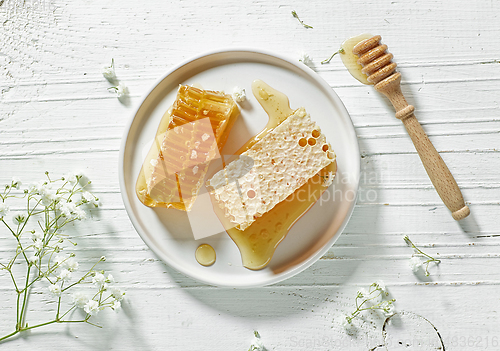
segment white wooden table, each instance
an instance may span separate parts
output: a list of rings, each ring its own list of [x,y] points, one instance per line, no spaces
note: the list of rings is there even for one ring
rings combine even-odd
[[[248,350],[256,329],[269,350],[383,350],[382,320],[369,315],[354,338],[332,321],[338,312],[353,310],[356,291],[381,278],[396,300],[396,310],[413,312],[428,319],[440,333],[446,350],[500,350],[500,218],[500,123],[499,116],[500,86],[499,1],[323,1],[172,1],[123,1],[0,0],[0,185],[17,175],[26,184],[42,178],[45,170],[57,175],[80,169],[93,181],[93,190],[101,197],[103,208],[75,227],[82,264],[93,262],[102,255],[109,257],[104,266],[127,292],[121,313],[107,311],[96,318],[102,329],[86,325],[50,325],[0,345],[0,350]],[[201,284],[173,270],[155,257],[133,228],[122,203],[118,181],[118,153],[124,129],[141,95],[171,66],[195,54],[215,48],[234,46],[267,49],[297,59],[302,50],[313,58],[314,70],[331,85],[349,111],[357,132],[363,162],[360,195],[352,217],[343,234],[324,257],[304,272],[279,284],[255,289],[222,289]],[[457,180],[472,214],[460,223],[455,222],[433,188],[404,129],[387,100],[369,86],[361,85],[349,75],[337,57],[328,65],[320,65],[346,38],[363,32],[380,33],[393,54],[403,77],[402,88],[409,102],[416,107],[416,115]],[[414,275],[408,264],[411,251],[401,238],[406,234],[425,251],[443,260],[437,268],[432,265],[430,277]],[[6,274],[0,274],[0,335],[12,331],[15,297]],[[101,74],[113,57],[118,77],[130,87],[130,103],[120,103]],[[44,287],[38,287],[30,303],[29,320],[36,320],[54,306]],[[408,334],[433,341],[438,335],[423,322]],[[0,260],[10,255],[11,239],[1,228],[0,233]],[[387,349],[430,349],[409,341],[410,346],[392,343]],[[315,28],[306,30],[290,13],[294,9],[304,22]]]

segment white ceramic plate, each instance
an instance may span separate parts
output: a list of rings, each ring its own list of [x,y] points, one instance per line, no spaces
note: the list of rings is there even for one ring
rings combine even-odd
[[[342,232],[354,208],[359,181],[360,163],[358,143],[352,122],[342,102],[328,84],[311,69],[299,62],[294,62],[278,55],[256,50],[231,49],[211,52],[190,59],[172,68],[143,98],[142,102],[133,115],[122,142],[120,154],[120,185],[125,207],[135,228],[148,246],[165,262],[177,270],[200,281],[217,286],[242,287],[260,286],[278,282],[294,275],[309,267],[327,251]],[[174,101],[179,84],[199,84],[206,89],[232,92],[235,85],[243,88],[247,91],[248,102],[242,105],[241,113],[232,130],[223,152],[227,155],[235,152],[243,143],[262,129],[267,122],[267,116],[252,94],[251,84],[254,79],[260,79],[289,96],[291,108],[304,107],[321,127],[337,156],[338,171],[334,183],[317,203],[295,224],[278,248],[268,266],[260,271],[248,270],[242,266],[238,248],[225,232],[195,241],[186,212],[170,209],[155,209],[144,206],[135,195],[135,184],[142,165],[145,151],[149,149],[160,120],[164,113]],[[216,263],[209,267],[202,267],[195,259],[195,250],[201,243],[207,243],[215,248],[217,255]]]

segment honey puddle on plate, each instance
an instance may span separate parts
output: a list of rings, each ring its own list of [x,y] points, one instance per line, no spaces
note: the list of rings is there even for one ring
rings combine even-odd
[[[311,208],[327,188],[325,180],[336,175],[336,162],[333,162],[307,181],[303,186],[298,189],[285,200],[279,203],[268,212],[261,216],[244,231],[236,229],[225,216],[223,211],[212,198],[212,202],[215,212],[228,234],[238,247],[241,254],[243,266],[249,269],[256,270],[264,268],[270,261],[278,245],[285,237],[295,222]],[[261,132],[247,142],[235,155],[240,155],[261,139],[271,130],[283,121],[295,111],[290,108],[288,97],[260,80],[255,80],[252,84],[252,90],[255,97],[269,116],[268,124]]]
[[[195,257],[198,263],[204,266],[210,266],[215,263],[216,259],[216,253],[213,247],[208,244],[202,244],[196,249],[195,253]]]
[[[343,42],[341,46],[344,52],[340,55],[344,65],[348,70],[351,75],[363,84],[372,85],[367,79],[367,75],[361,72],[363,66],[357,62],[359,57],[353,53],[353,48],[359,43],[364,40],[369,39],[373,37],[373,35],[365,33],[348,39]]]

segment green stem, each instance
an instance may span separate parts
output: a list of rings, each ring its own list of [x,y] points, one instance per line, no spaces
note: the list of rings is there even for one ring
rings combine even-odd
[[[22,326],[23,322],[25,318],[25,314],[27,305],[26,305],[28,294],[28,289],[26,288],[28,285],[31,268],[31,266],[28,266],[28,269],[26,279],[25,287],[24,291],[23,302],[21,310],[18,321],[19,326]]]
[[[413,248],[417,250],[419,254],[423,255],[428,258],[429,258],[429,261],[427,262],[435,261],[440,262],[440,260],[438,259],[436,259],[429,255],[425,253],[416,247],[414,245]]]
[[[16,290],[16,292],[19,292],[19,290],[13,274],[10,268],[7,268],[8,271],[10,275]]]
[[[22,246],[22,244],[20,240],[20,234],[22,232],[22,228],[20,232],[19,233],[19,234],[14,234],[14,236],[16,239],[21,250],[23,256],[27,264],[29,264],[29,261],[26,255]],[[26,219],[26,223],[29,217],[28,215],[28,218]],[[19,231],[19,227],[18,225],[18,229]]]
[[[22,331],[33,329],[35,328],[44,326],[59,322],[63,322],[61,321],[53,320],[48,322],[47,322],[32,326],[23,328],[22,328],[21,332]]]
[[[88,321],[88,320],[89,319],[85,320],[85,322],[93,326],[100,328],[102,328],[102,327],[96,324],[94,324]]]
[[[103,328],[100,326],[89,322],[88,319],[80,320],[66,320],[68,321],[59,320],[55,319],[47,322],[32,326],[28,327],[22,328],[2,337],[0,337],[0,342],[19,333],[19,332],[28,330],[48,325],[56,323],[87,323],[94,326],[101,328]]]
[[[76,306],[73,306],[61,316],[60,319],[64,318],[67,314],[76,308]]]
[[[39,275],[33,279],[25,288],[26,289],[27,289],[37,281],[40,279],[40,275]],[[25,291],[23,290],[25,289],[21,290],[21,292]]]
[[[14,236],[16,236],[16,234],[11,228],[4,220],[5,219],[1,218],[0,221],[2,221],[12,234]]]
[[[88,276],[88,273],[78,281],[72,284],[71,284],[65,288],[61,290],[63,292],[80,283]]]
[[[340,49],[332,54],[329,58],[322,61],[321,60],[321,64],[325,64],[330,62],[334,56],[340,53],[341,54],[345,53],[344,49],[342,48],[340,48]]]
[[[61,302],[61,297],[58,298],[58,303],[56,315],[56,319],[59,319],[60,310]]]
[[[71,311],[75,309],[75,306],[72,307],[61,316],[53,320],[43,323],[28,327],[22,327],[22,321],[24,317],[26,305],[27,290],[25,287],[24,291],[25,291],[23,306],[21,310],[21,315],[18,311],[18,323],[15,331],[0,338],[0,342],[13,336],[17,334],[22,331],[28,330],[44,326],[56,323],[87,323],[93,326],[101,328],[101,326],[94,324],[89,321],[90,316],[88,316],[82,320],[60,320],[65,316]],[[29,275],[30,271],[28,268],[27,281],[29,281]],[[21,294],[19,292],[18,297],[18,309],[19,307],[19,299]],[[60,309],[58,305],[58,313],[59,315]],[[68,286],[65,290],[69,288]]]
[[[404,238],[405,242],[410,245],[413,249],[417,251],[417,255],[418,254],[422,255],[428,258],[429,260],[428,262],[434,261],[440,263],[441,261],[425,253],[421,250],[411,241],[407,235],[405,235]]]
[[[378,291],[378,294],[374,295],[374,296],[369,298],[365,298],[359,305],[358,301],[359,297],[356,297],[355,301],[356,309],[351,315],[349,318],[351,321],[359,315],[362,311],[371,310],[381,309],[380,305],[381,305],[382,302],[380,302],[375,305],[363,308],[363,305],[369,301],[373,300],[379,297],[382,293],[383,292],[377,289],[376,290],[370,291],[369,290],[368,296],[370,296],[376,292]]]
[[[304,23],[298,16],[296,12],[294,11],[291,12],[293,17],[297,19],[304,28],[308,29],[312,29],[313,27]]]
[[[59,314],[60,314],[61,300],[61,296],[59,296],[58,301],[56,316],[56,320],[59,320],[60,319]],[[64,280],[61,284],[61,289],[62,291],[62,287],[64,284]]]
[[[0,338],[0,342],[19,333],[19,330],[17,330],[5,336],[1,337]]]
[[[16,311],[16,329],[19,329],[21,326],[19,322],[20,310],[20,302],[21,292],[18,291],[17,294]]]
[[[91,273],[98,263],[99,264],[102,260],[101,258],[99,261],[95,263],[85,275],[76,282],[70,285],[63,289],[61,289],[62,291],[63,292],[69,289],[73,286],[78,284],[85,280]],[[97,296],[97,295],[98,294],[94,295]]]

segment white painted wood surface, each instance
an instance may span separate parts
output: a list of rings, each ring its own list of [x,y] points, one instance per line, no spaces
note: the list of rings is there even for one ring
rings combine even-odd
[[[77,168],[87,174],[104,204],[91,221],[80,222],[76,228],[82,265],[106,254],[105,268],[111,270],[128,295],[123,309],[119,314],[104,313],[97,318],[102,330],[86,325],[50,326],[0,345],[0,350],[247,350],[257,329],[269,350],[382,350],[382,319],[364,323],[357,337],[348,336],[333,320],[338,311],[352,311],[356,290],[380,278],[387,284],[399,311],[409,311],[425,317],[439,330],[447,350],[500,350],[500,231],[499,227],[500,199],[500,125],[499,112],[500,90],[500,3],[496,1],[327,1],[170,1],[123,1],[0,0],[0,185],[18,175],[26,184],[42,178],[45,169],[57,175]],[[356,127],[361,151],[363,174],[359,201],[344,234],[320,261],[296,277],[275,285],[257,289],[220,289],[200,284],[159,262],[134,230],[123,207],[118,184],[118,152],[124,128],[141,95],[171,66],[199,52],[224,47],[244,46],[266,49],[297,58],[303,50],[314,59],[314,70],[328,82],[344,102]],[[431,185],[409,139],[387,100],[368,86],[361,85],[350,76],[337,58],[327,65],[320,65],[346,38],[363,32],[382,34],[402,72],[404,96],[416,107],[416,116],[453,173],[471,210],[471,216],[460,223],[455,222]],[[443,262],[427,278],[415,276],[407,264],[411,253],[402,240],[404,234]],[[15,296],[7,276],[0,274],[0,335],[12,331]],[[131,89],[129,104],[122,104],[106,89],[110,86],[100,72],[113,58],[118,76]],[[55,305],[40,286],[30,302],[29,320],[40,320]],[[0,228],[0,261],[11,254],[12,240]],[[306,30],[290,14],[295,9],[304,22],[315,28]],[[422,323],[419,335],[437,336]],[[427,349],[393,344],[386,349]]]

